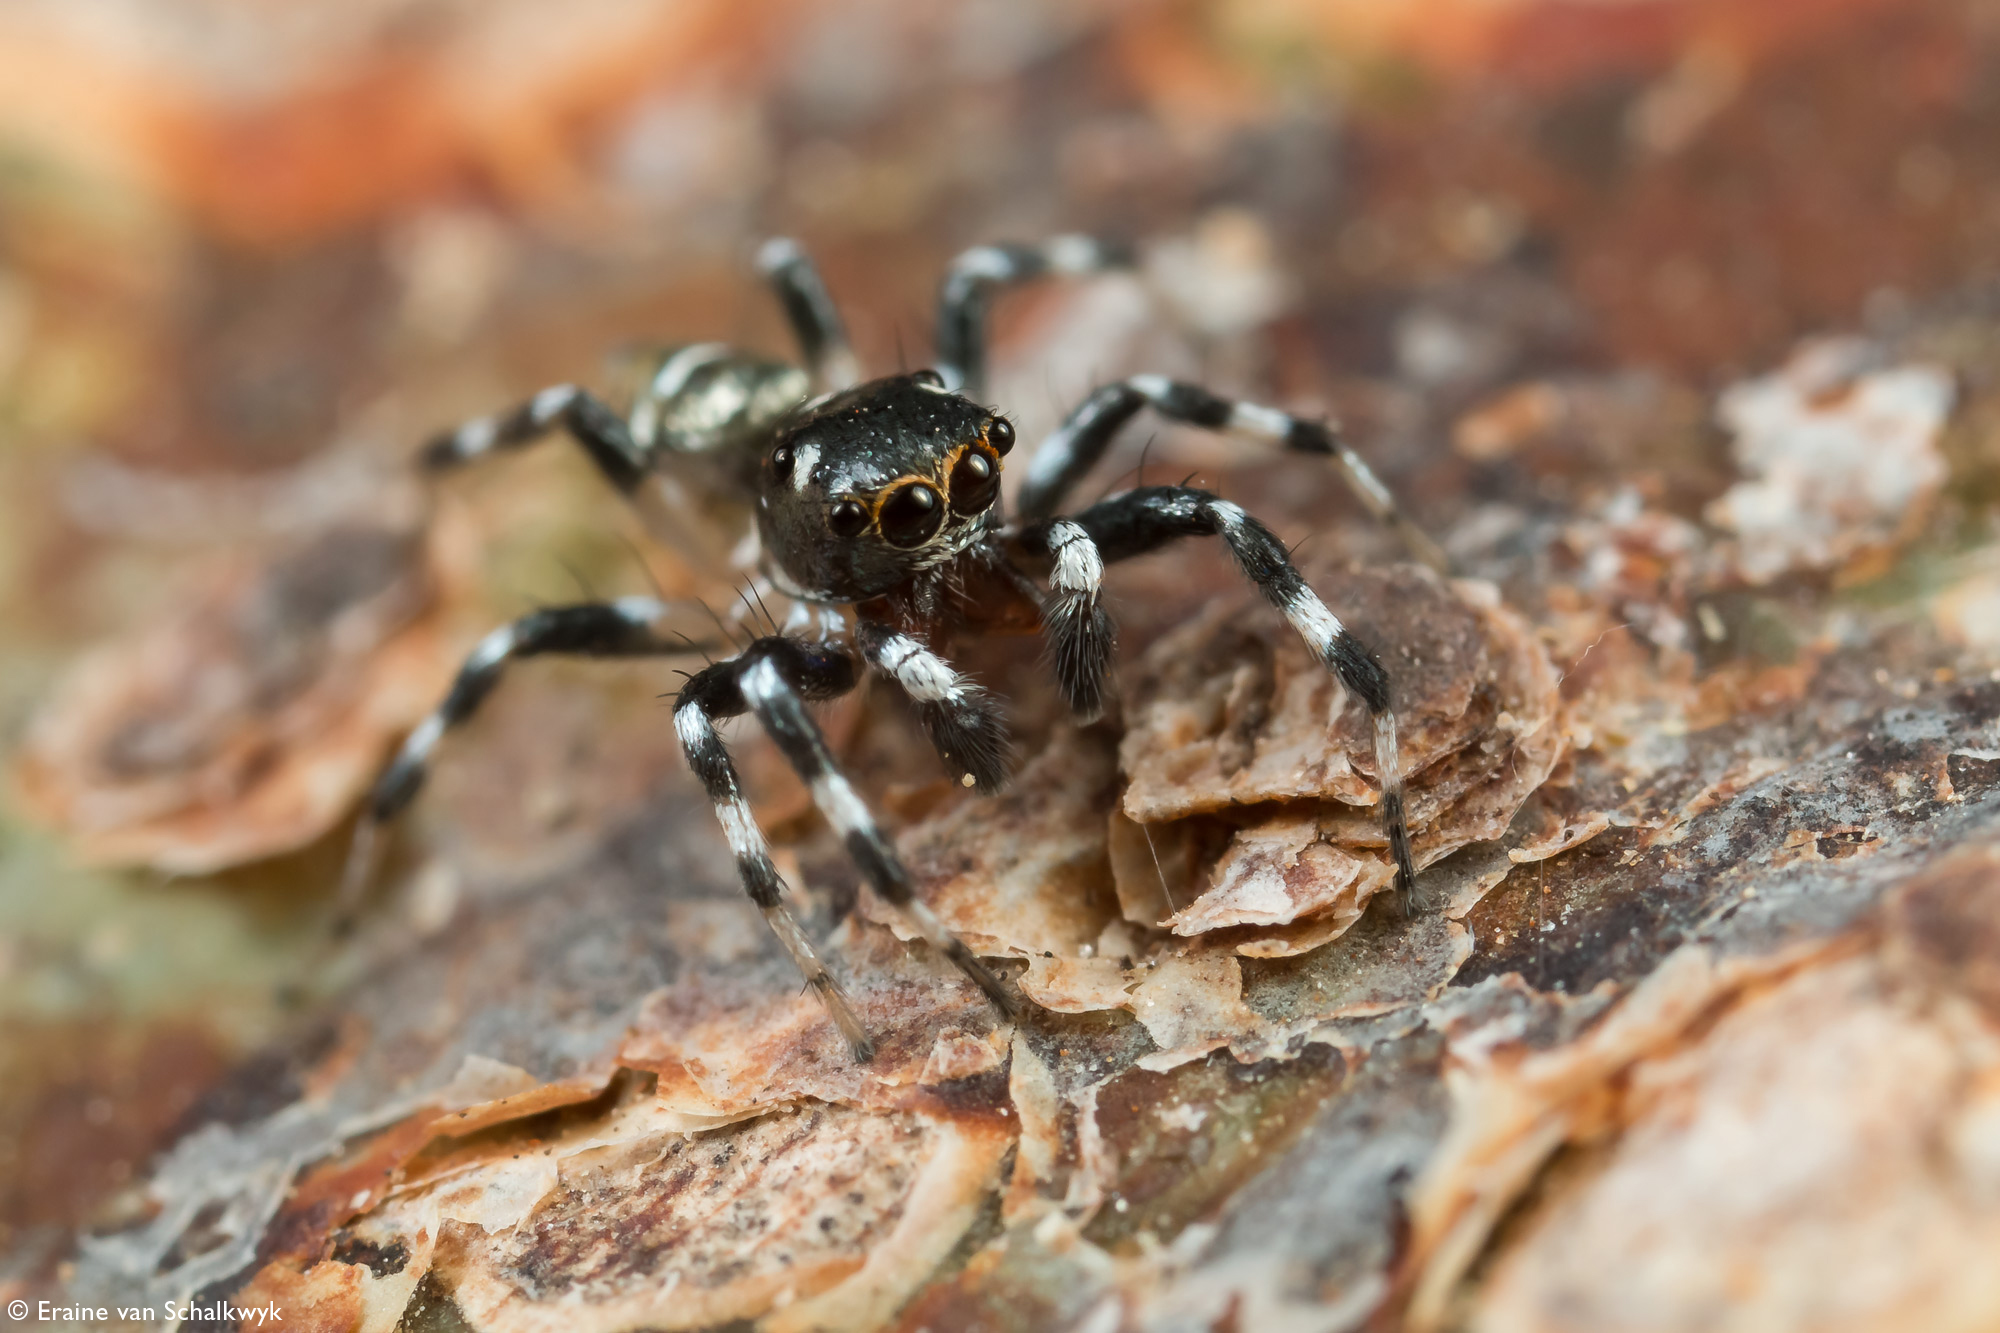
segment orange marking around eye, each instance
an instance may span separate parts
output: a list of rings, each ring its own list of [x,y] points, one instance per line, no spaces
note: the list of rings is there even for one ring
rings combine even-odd
[[[909,484],[920,482],[929,486],[938,493],[949,516],[950,500],[949,479],[959,461],[968,450],[976,450],[987,458],[997,475],[1004,470],[1004,462],[985,440],[983,433],[979,440],[957,446],[943,459],[939,475],[906,474],[891,480],[866,499],[870,517],[870,527],[879,531],[879,515],[882,508],[894,494]]]
[[[947,489],[933,477],[911,474],[896,478],[876,491],[868,501],[871,526],[875,526],[882,508],[892,496],[909,484],[921,482],[939,493],[944,504],[948,507],[949,499]]]
[[[996,470],[1004,470],[1004,462],[1000,455],[999,451],[992,446],[988,437],[993,422],[989,420],[987,424],[981,428],[981,433],[978,442],[984,452],[988,454],[991,460],[995,464]]]
[[[996,477],[1004,471],[1004,462],[985,440],[983,434],[979,441],[959,446],[950,452],[943,462],[942,473],[945,480],[941,488],[949,504],[949,479],[953,474],[958,463],[968,451],[977,451],[992,465]]]

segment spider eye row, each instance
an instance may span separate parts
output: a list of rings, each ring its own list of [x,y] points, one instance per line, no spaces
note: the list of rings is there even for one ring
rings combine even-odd
[[[901,548],[915,548],[930,540],[942,526],[948,512],[965,518],[987,509],[998,495],[1000,469],[995,459],[976,447],[963,447],[946,481],[950,501],[927,481],[911,480],[892,489],[872,517],[887,542]],[[847,539],[859,536],[870,526],[871,514],[865,503],[849,496],[835,501],[827,511],[828,528],[836,536]],[[989,421],[983,441],[994,455],[1003,456],[1011,450],[1016,438],[1013,426],[1004,418],[996,417]],[[790,444],[778,444],[768,457],[773,480],[788,481],[795,466],[795,452]]]

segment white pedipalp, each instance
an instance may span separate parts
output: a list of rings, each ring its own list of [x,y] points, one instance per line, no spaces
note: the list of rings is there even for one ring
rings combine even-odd
[[[1055,554],[1055,564],[1050,576],[1050,586],[1060,592],[1088,594],[1096,592],[1103,580],[1103,562],[1096,545],[1081,526],[1071,521],[1061,520],[1050,528],[1049,544]]]
[[[896,635],[885,641],[880,651],[881,664],[914,701],[926,703],[950,702],[957,699],[963,694],[963,684],[958,674],[939,657],[914,639],[904,635]]]

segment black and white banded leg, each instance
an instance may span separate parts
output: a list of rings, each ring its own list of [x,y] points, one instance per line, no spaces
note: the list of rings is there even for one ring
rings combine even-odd
[[[772,286],[798,340],[817,393],[842,390],[859,381],[859,367],[836,308],[814,264],[797,243],[783,237],[766,240],[757,256],[757,267]]]
[[[857,629],[856,644],[871,667],[893,682],[910,698],[936,751],[964,785],[992,795],[1005,784],[1008,765],[1008,731],[999,703],[988,691],[956,671],[947,661],[914,637],[877,622],[863,621]]]
[[[941,285],[935,350],[944,387],[978,401],[983,393],[986,370],[986,322],[990,298],[994,288],[1050,275],[1084,275],[1133,266],[1136,257],[1130,246],[1081,235],[1064,235],[1035,244],[982,245],[965,251],[954,259]]]
[[[1437,544],[1402,511],[1391,492],[1342,438],[1335,424],[1296,417],[1275,408],[1225,398],[1198,386],[1153,375],[1140,375],[1095,389],[1044,442],[1028,461],[1027,474],[1018,496],[1018,511],[1025,522],[1055,515],[1076,483],[1101,459],[1118,431],[1146,406],[1175,421],[1276,444],[1293,451],[1330,457],[1346,486],[1378,520],[1393,528],[1413,557],[1441,573],[1449,573],[1449,561]]]
[[[774,658],[766,656],[752,663],[742,674],[741,688],[747,704],[807,786],[817,806],[879,897],[898,910],[925,939],[981,988],[1003,1014],[1013,1015],[1012,1001],[997,979],[915,894],[913,880],[857,792],[839,770],[816,723],[806,711],[801,694],[781,672]]]
[[[419,457],[426,470],[443,471],[481,459],[494,452],[523,447],[559,426],[566,428],[612,485],[627,495],[636,489],[647,473],[646,458],[627,425],[599,399],[574,385],[564,384],[544,389],[509,413],[473,419],[427,443]]]
[[[746,712],[753,713],[809,789],[813,799],[873,889],[1010,1016],[1011,1000],[995,978],[915,894],[911,878],[857,793],[839,769],[805,703],[836,697],[853,688],[856,677],[854,660],[836,646],[772,637],[755,641],[738,656],[697,673],[682,691],[675,707],[675,724],[691,765],[714,804],[747,892],[760,908],[853,1047],[857,1060],[869,1060],[873,1047],[844,992],[815,956],[781,897],[783,888],[714,722]]]
[[[678,696],[674,712],[675,728],[690,766],[715,809],[745,889],[809,985],[816,990],[859,1063],[871,1061],[875,1049],[844,988],[828,970],[784,900],[785,884],[770,857],[768,845],[743,793],[737,772],[714,722],[749,711],[740,680],[749,667],[774,655],[785,660],[807,698],[834,698],[852,688],[855,678],[853,663],[843,652],[811,650],[795,641],[773,638],[756,641],[741,656],[713,665],[691,678]]]
[[[625,597],[614,601],[543,608],[489,633],[468,656],[443,702],[409,734],[366,798],[342,879],[336,918],[336,932],[351,930],[354,913],[373,876],[381,829],[413,801],[426,779],[432,754],[447,732],[469,720],[498,685],[506,665],[516,659],[548,653],[596,657],[660,656],[699,651],[698,645],[662,637],[657,628],[671,608],[651,597]]]
[[[1315,655],[1371,713],[1383,827],[1396,869],[1395,889],[1406,913],[1414,909],[1415,872],[1410,845],[1395,716],[1391,706],[1388,674],[1373,653],[1348,631],[1305,582],[1276,535],[1238,505],[1192,487],[1148,487],[1113,496],[1077,514],[1035,525],[1023,533],[1023,544],[1054,553],[1060,570],[1063,555],[1085,541],[1094,548],[1095,564],[1075,555],[1071,567],[1080,572],[1144,554],[1182,537],[1212,535],[1225,540],[1240,570],[1293,625]],[[1072,625],[1051,619],[1051,635],[1080,632]],[[1063,661],[1068,650],[1057,644],[1057,661]]]

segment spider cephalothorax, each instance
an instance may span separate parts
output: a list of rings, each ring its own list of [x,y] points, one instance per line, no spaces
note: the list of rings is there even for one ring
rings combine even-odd
[[[655,358],[624,419],[572,384],[545,389],[508,414],[469,421],[426,447],[423,463],[439,471],[566,427],[612,485],[662,506],[663,535],[699,556],[726,549],[759,590],[792,599],[786,626],[693,674],[675,700],[674,725],[689,763],[714,805],[744,885],[861,1060],[873,1053],[867,1032],[784,902],[784,888],[715,723],[753,714],[792,765],[872,888],[1005,1010],[1011,994],[923,902],[895,851],[840,770],[805,704],[845,694],[868,669],[904,692],[948,769],[967,785],[992,792],[1006,780],[1007,731],[997,700],[943,657],[952,634],[1040,627],[1067,704],[1086,719],[1102,711],[1116,633],[1100,596],[1104,566],[1190,536],[1214,536],[1373,720],[1380,809],[1406,910],[1415,892],[1389,676],[1313,592],[1270,530],[1234,503],[1193,486],[1138,487],[1065,515],[1062,501],[1140,410],[1330,459],[1358,498],[1434,565],[1442,559],[1330,425],[1154,376],[1138,375],[1095,390],[1034,453],[1018,495],[1019,523],[1003,524],[999,478],[1015,432],[1006,417],[982,405],[984,307],[994,286],[1044,274],[1089,272],[1129,263],[1123,248],[1069,236],[1037,246],[981,246],[958,257],[939,300],[938,368],[859,383],[840,321],[815,271],[795,244],[773,240],[759,256],[806,354],[803,369],[700,343]],[[410,735],[371,793],[343,884],[343,919],[369,878],[377,829],[415,797],[437,741],[488,697],[508,661],[530,655],[665,656],[689,653],[691,644],[662,630],[675,608],[651,597],[545,608],[491,633],[472,653],[443,704]]]
[[[946,389],[936,371],[921,371],[858,385],[812,406],[779,432],[765,459],[756,515],[769,573],[781,592],[822,602],[859,602],[885,594],[925,569],[937,567],[996,530],[1001,460],[1013,445],[1013,428],[1005,419]]]

